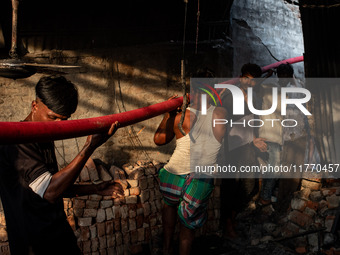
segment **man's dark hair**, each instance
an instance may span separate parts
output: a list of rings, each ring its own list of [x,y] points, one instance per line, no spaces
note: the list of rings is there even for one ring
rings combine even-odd
[[[206,67],[202,68],[197,69],[195,73],[193,73],[191,77],[194,78],[214,78],[215,76],[214,72],[210,69]]]
[[[214,72],[210,69],[206,67],[202,67],[204,68],[198,68],[195,72],[191,74],[191,78],[213,78],[215,77]],[[200,84],[191,84],[190,89],[191,87],[192,91],[196,91],[197,92],[199,90]]]
[[[262,70],[260,66],[256,64],[250,63],[246,63],[248,64],[244,64],[241,69],[241,75],[243,76],[247,74],[248,74],[254,77],[254,78],[258,78],[261,77],[262,73]]]
[[[77,107],[78,103],[78,92],[74,84],[69,81],[63,76],[45,76],[40,79],[35,88],[36,93],[36,97],[40,99],[49,109],[58,114],[69,117],[73,113],[74,113]]]
[[[294,73],[294,70],[291,64],[287,63],[286,64],[282,64],[277,67],[277,75],[280,79],[280,77],[287,78],[292,78]]]

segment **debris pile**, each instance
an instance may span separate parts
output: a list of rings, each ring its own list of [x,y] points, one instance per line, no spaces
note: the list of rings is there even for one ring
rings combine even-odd
[[[238,220],[239,224],[238,229],[242,234],[240,240],[234,240],[236,244],[242,244],[243,248],[247,246],[251,251],[252,247],[259,247],[268,245],[268,243],[276,243],[284,246],[292,252],[300,254],[340,254],[340,244],[339,240],[340,234],[340,183],[335,183],[331,184],[323,183],[321,179],[302,179],[301,184],[301,189],[295,193],[290,203],[289,209],[285,212],[281,213],[275,210],[279,206],[275,203],[255,210],[254,204],[251,204],[246,211],[238,215]]]

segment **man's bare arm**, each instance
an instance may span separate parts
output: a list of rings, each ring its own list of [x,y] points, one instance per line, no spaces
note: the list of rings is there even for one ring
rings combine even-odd
[[[158,128],[155,133],[154,138],[154,143],[159,146],[162,145],[164,145],[170,142],[174,138],[175,134],[173,128],[176,114],[170,112],[165,114]]]
[[[63,195],[63,197],[73,197],[92,194],[96,194],[104,196],[110,196],[114,198],[120,197],[124,195],[123,187],[118,182],[112,181],[108,181],[97,184],[75,185],[75,184],[68,188],[68,189]]]
[[[175,136],[174,129],[173,129],[175,121],[175,118],[177,114],[179,109],[175,110],[167,113],[166,112],[158,128],[155,133],[154,138],[154,143],[159,146],[167,144],[172,141],[172,140]],[[171,97],[167,100],[171,100],[177,98],[177,95],[175,95]]]
[[[107,133],[92,135],[88,136],[87,140],[84,146],[77,156],[72,160],[70,164],[53,175],[48,187],[45,192],[43,197],[47,200],[52,203],[56,201],[59,198],[72,186],[89,158],[95,150],[97,148],[107,141],[116,131],[118,128],[118,122],[114,122]]]

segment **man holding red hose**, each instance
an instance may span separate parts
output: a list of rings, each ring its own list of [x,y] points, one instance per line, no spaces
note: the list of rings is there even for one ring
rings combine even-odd
[[[206,178],[202,178],[194,172],[191,168],[192,163],[199,165],[203,162],[213,166],[217,160],[217,156],[222,144],[223,139],[226,129],[226,125],[212,125],[214,119],[222,119],[226,118],[226,110],[221,107],[217,107],[210,105],[205,105],[207,114],[203,115],[201,111],[201,94],[199,89],[192,86],[192,93],[190,96],[190,108],[187,108],[182,127],[185,134],[180,131],[179,126],[182,113],[175,111],[166,113],[154,136],[154,142],[158,145],[163,145],[171,142],[173,138],[176,138],[176,147],[168,163],[159,171],[160,187],[164,203],[162,218],[163,222],[163,254],[172,254],[173,250],[172,239],[175,228],[177,216],[180,222],[179,247],[179,255],[188,255],[190,253],[195,231],[203,226],[207,218],[207,210],[208,200],[214,188],[214,179],[211,175]],[[211,73],[206,69],[200,69],[196,72],[195,77],[200,78],[212,78]]]
[[[63,197],[94,194],[117,197],[123,194],[122,187],[117,183],[106,182],[96,185],[74,185],[75,181],[89,158],[96,149],[104,143],[114,134],[119,124],[115,122],[106,133],[92,135],[88,136],[84,146],[77,156],[73,159],[71,163],[59,171],[54,150],[54,142],[7,145],[0,145],[0,192],[5,214],[11,255],[21,254],[81,254],[73,231],[68,223],[64,212]],[[76,109],[78,102],[78,91],[72,83],[61,76],[41,77],[35,88],[36,97],[31,106],[31,111],[24,121],[58,121],[67,120]]]

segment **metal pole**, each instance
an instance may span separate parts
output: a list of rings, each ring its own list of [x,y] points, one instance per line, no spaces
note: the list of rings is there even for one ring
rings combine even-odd
[[[12,0],[12,34],[11,49],[9,53],[10,57],[16,59],[18,58],[17,49],[17,34],[18,14],[19,0]]]

